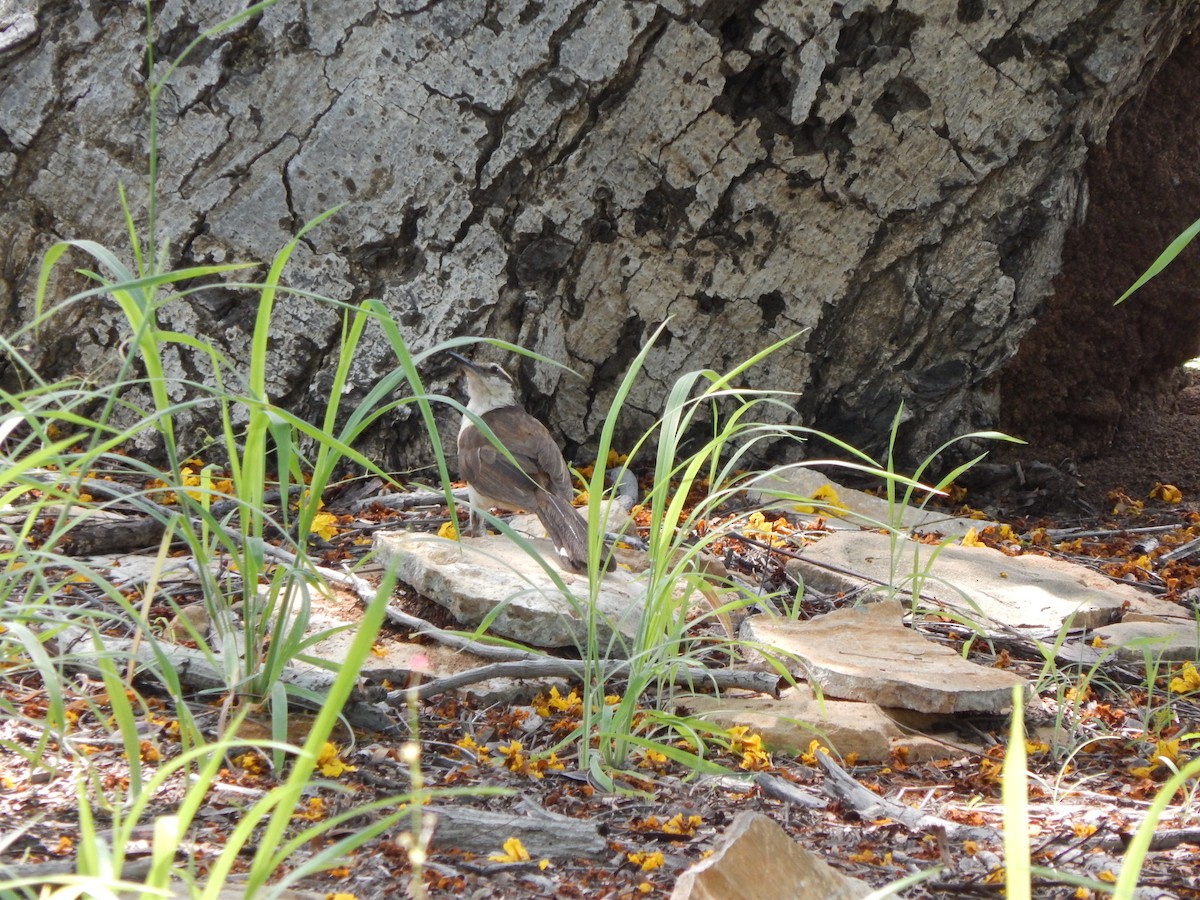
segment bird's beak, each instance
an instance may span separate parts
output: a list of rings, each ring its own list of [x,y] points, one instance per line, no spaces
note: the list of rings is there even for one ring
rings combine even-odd
[[[471,361],[456,352],[450,351],[446,351],[446,354],[453,359],[463,368],[468,371],[479,371],[479,367]]]

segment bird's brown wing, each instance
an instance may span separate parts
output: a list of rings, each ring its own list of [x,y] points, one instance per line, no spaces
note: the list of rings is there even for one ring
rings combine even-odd
[[[487,412],[481,417],[494,434],[504,439],[505,446],[519,467],[513,465],[476,426],[470,425],[459,432],[459,472],[479,496],[472,501],[535,511],[556,548],[562,565],[573,572],[587,571],[589,545],[587,523],[569,504],[573,496],[569,471],[559,448],[545,427],[519,407],[505,407]],[[607,556],[603,568],[611,571],[615,562]]]
[[[570,475],[561,451],[557,443],[543,424],[520,407],[514,406],[492,410],[481,417],[495,433],[505,435],[505,446],[523,470],[537,480],[540,485],[554,494],[569,500],[573,497]]]
[[[488,411],[481,418],[496,435],[503,436],[505,446],[519,467],[519,472],[478,428],[470,427],[460,433],[458,447],[461,476],[484,496],[527,508],[533,508],[533,482],[567,501],[573,496],[569,472],[561,452],[546,428],[522,409],[514,406]]]

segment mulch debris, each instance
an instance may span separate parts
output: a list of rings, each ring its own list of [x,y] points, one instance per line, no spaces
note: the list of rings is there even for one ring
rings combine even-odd
[[[836,869],[878,886],[938,865],[942,871],[904,893],[910,897],[1000,897],[1003,892],[1000,780],[1008,723],[1001,718],[963,717],[961,735],[984,749],[966,760],[913,763],[898,755],[883,766],[832,760],[817,745],[794,757],[739,752],[738,745],[708,750],[729,774],[697,776],[652,753],[634,752],[613,793],[601,791],[579,766],[573,745],[563,740],[579,722],[578,696],[556,689],[519,703],[481,707],[451,692],[418,703],[418,734],[409,736],[402,709],[399,731],[336,734],[340,772],[312,784],[299,822],[407,792],[412,783],[402,744],[416,737],[426,788],[500,789],[509,793],[435,799],[426,815],[439,818],[422,877],[429,897],[667,897],[681,871],[704,857],[736,813],[753,809],[769,816]],[[1162,781],[1200,747],[1200,684],[1174,692],[1169,685],[1179,671],[1159,671],[1148,694],[1144,670],[1126,663],[1073,672],[1051,666],[1033,644],[976,642],[950,625],[929,622],[923,632],[989,665],[1008,667],[1040,686],[1040,699],[1026,712],[1031,791],[1029,829],[1034,865],[1111,884],[1130,840]],[[1005,528],[983,531],[979,539],[1007,553],[1042,553],[1067,557],[1193,610],[1200,595],[1200,511],[1156,486],[1151,497],[1113,496],[1111,512],[1092,518],[1014,517]],[[4,680],[4,701],[19,714],[0,722],[0,874],[71,871],[79,841],[78,774],[36,724],[46,716],[48,692],[35,671],[27,669]],[[104,683],[78,672],[63,687],[74,749],[86,752],[89,768],[88,799],[103,831],[112,819],[100,797],[118,795],[131,778],[124,747],[112,731]],[[449,517],[444,505],[408,506],[361,484],[344,487],[337,532],[319,546],[320,564],[337,568],[360,560],[371,532],[391,526],[436,531]],[[263,756],[248,754],[226,761],[185,848],[201,871],[246,808],[278,782]],[[409,896],[412,867],[404,827],[399,825],[303,886],[317,893],[376,897]],[[1200,898],[1200,813],[1194,784],[1177,817],[1162,821],[1139,883],[1165,897]],[[137,702],[144,769],[180,752],[172,701],[146,683]],[[784,583],[781,548],[742,535],[723,546],[727,570],[769,586]],[[198,694],[183,699],[214,739],[223,720],[218,699]],[[116,611],[95,586],[67,583],[56,601]],[[416,596],[400,596],[399,608],[438,627],[453,627],[441,610]],[[1101,895],[1037,875],[1034,896],[1057,899]],[[150,815],[169,814],[187,787],[181,777],[169,781],[151,803]],[[148,862],[149,824],[126,849],[132,876]],[[800,614],[813,615],[852,603],[855,598],[806,597]],[[388,623],[380,641],[415,639],[413,629]],[[167,622],[172,612],[166,605],[150,610],[151,621]],[[39,748],[43,763],[31,769],[21,754]],[[182,581],[170,588],[183,603],[194,588]],[[290,727],[303,740],[305,716],[294,715]],[[370,821],[349,819],[329,839]]]

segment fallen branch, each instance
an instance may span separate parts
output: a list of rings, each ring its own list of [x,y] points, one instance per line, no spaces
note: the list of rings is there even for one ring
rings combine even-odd
[[[810,790],[801,787],[776,776],[765,773],[758,773],[754,779],[755,783],[765,795],[792,805],[813,809],[824,809],[828,804],[828,800],[818,796]]]
[[[422,684],[417,689],[418,698],[424,700],[441,693],[497,677],[571,677],[582,680],[589,675],[584,661],[550,658],[531,652],[485,643],[436,627],[422,619],[390,606],[384,612],[388,620],[454,649],[468,652],[496,662]],[[674,683],[691,686],[708,684],[717,690],[742,689],[779,697],[781,679],[775,673],[690,667],[675,671]],[[360,577],[319,567],[319,573],[355,592],[363,603],[374,602],[376,589]],[[628,661],[620,660],[608,664],[600,677],[607,678],[619,677],[630,665]],[[395,691],[388,695],[390,702],[402,702],[407,691]]]
[[[1179,546],[1175,549],[1159,556],[1156,561],[1159,563],[1175,561],[1192,555],[1200,550],[1200,537],[1187,542]]]
[[[356,513],[376,506],[401,511],[418,507],[437,507],[446,505],[446,496],[444,492],[422,491],[396,493],[362,498],[350,504],[350,510]],[[455,500],[464,501],[469,499],[468,488],[452,490],[451,495]]]
[[[24,881],[27,887],[33,887],[38,884],[48,887],[51,879],[67,875],[74,875],[78,870],[78,863],[74,858],[42,862],[11,865],[0,863],[0,878],[11,881]],[[127,856],[120,871],[121,878],[128,884],[135,885],[149,874],[155,863],[154,859],[148,855],[142,858],[132,859]],[[176,849],[177,856],[184,851]],[[46,892],[40,896],[49,896]]]
[[[1058,529],[1047,529],[1045,534],[1048,539],[1055,541],[1099,537],[1104,538],[1128,535],[1165,533],[1186,528],[1186,523],[1181,522],[1171,525],[1149,526],[1133,528],[1103,529],[1080,529],[1076,528]]]
[[[489,664],[424,683],[416,689],[418,698],[424,700],[442,693],[497,677],[530,678],[563,676],[582,680],[596,673],[589,671],[586,661],[545,657],[537,657]],[[737,670],[686,668],[677,671],[673,680],[677,684],[686,684],[690,689],[707,684],[718,690],[739,689],[769,694],[778,699],[780,679],[775,673]],[[605,680],[621,677],[630,667],[629,661],[621,660],[603,664],[599,677]],[[388,694],[389,701],[402,702],[408,692],[401,690]]]
[[[485,643],[436,627],[424,620],[389,606],[384,613],[388,620],[454,649],[471,653],[496,662],[422,684],[417,688],[418,697],[423,700],[441,693],[496,677],[548,677],[563,676],[583,679],[587,673],[585,661],[553,658],[527,651]],[[708,683],[718,690],[742,689],[779,697],[781,679],[775,673],[690,667],[678,671],[674,682],[690,685]],[[364,603],[374,599],[375,591],[364,579],[321,569],[335,579],[356,592]],[[610,664],[601,675],[605,678],[619,677],[629,666],[628,661],[621,660]],[[401,698],[406,692],[396,691],[389,695],[389,700]]]
[[[1200,846],[1200,828],[1184,828],[1182,829],[1156,829],[1151,836],[1148,851],[1158,851],[1172,849],[1186,843]],[[1126,850],[1134,835],[1127,833],[1119,833],[1112,835],[1108,835],[1098,841],[1092,841],[1092,845],[1098,845],[1106,850]]]
[[[501,662],[534,661],[546,658],[536,653],[476,640],[457,633],[439,628],[420,618],[390,606],[385,611],[385,616],[390,623],[409,628],[421,635],[453,649],[470,653],[483,658]],[[367,588],[373,598],[373,591],[368,584]]]
[[[128,659],[151,670],[157,670],[164,665],[171,668],[181,683],[197,690],[229,689],[229,682],[223,669],[213,664],[205,652],[143,635],[141,640],[103,635],[101,639],[106,653],[116,657]],[[68,624],[55,632],[53,639],[56,652],[64,657],[69,668],[102,677],[102,669],[90,662],[94,631],[86,627]],[[311,709],[319,709],[321,703],[306,701],[304,693],[321,697],[327,694],[338,673],[311,666],[290,665],[278,676],[281,682],[299,688],[301,693],[288,699]],[[400,734],[400,728],[386,710],[355,688],[342,710],[342,714],[350,724],[389,734]]]
[[[451,848],[482,855],[501,851],[504,840],[516,836],[533,858],[574,859],[580,857],[603,858],[610,853],[595,821],[569,817],[538,809],[535,814],[522,814],[514,812],[497,812],[478,808],[429,805],[423,809],[437,817],[431,843],[435,847]]]
[[[827,776],[821,787],[829,796],[849,807],[864,819],[888,818],[902,825],[911,832],[920,833],[932,832],[941,834],[950,840],[998,841],[1000,837],[998,830],[988,827],[967,826],[928,814],[880,796],[860,784],[826,754],[818,750],[815,757]]]

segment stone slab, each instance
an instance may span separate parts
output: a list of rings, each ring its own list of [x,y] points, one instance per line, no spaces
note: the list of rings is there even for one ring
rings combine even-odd
[[[947,535],[962,535],[972,528],[979,529],[996,523],[953,516],[939,510],[928,510],[913,506],[889,509],[886,499],[847,487],[831,479],[826,471],[802,465],[778,469],[758,481],[750,494],[756,501],[772,507],[793,511],[795,507],[812,505],[807,499],[824,486],[832,487],[843,508],[831,507],[819,509],[819,514],[828,519],[841,519],[853,527],[881,528],[893,525],[902,531],[918,531],[935,532]],[[903,494],[903,487],[897,486],[898,497]]]
[[[1184,625],[1193,623],[1196,615],[1192,609],[1180,602],[1169,601],[1144,591],[1137,591],[1137,598],[1130,598],[1128,609],[1121,618],[1121,622],[1151,621],[1169,624]]]
[[[907,731],[898,725],[891,714],[876,704],[814,697],[807,686],[801,685],[784,691],[778,700],[766,696],[708,695],[685,695],[677,698],[677,703],[692,710],[698,717],[721,727],[744,726],[760,736],[766,750],[792,755],[808,752],[811,741],[815,739],[842,759],[852,755],[861,763],[881,763],[889,760],[897,750],[913,763],[962,757],[970,752],[949,741]]]
[[[1148,658],[1152,660],[1200,662],[1200,625],[1193,623],[1169,623],[1149,621],[1120,622],[1098,629],[1096,633],[1105,646],[1100,652],[1112,647],[1119,659],[1140,662]]]
[[[586,643],[588,604],[597,609],[599,639],[611,655],[622,655],[620,644],[635,634],[645,596],[645,584],[636,575],[620,568],[603,576],[593,594],[587,576],[563,571],[554,563],[555,549],[546,541],[529,542],[550,564],[561,586],[513,541],[503,535],[464,539],[460,542],[420,533],[391,531],[376,533],[374,546],[382,562],[395,570],[399,579],[447,610],[461,624],[471,629],[487,620],[490,633],[540,647],[581,647]]]
[[[795,841],[775,822],[761,813],[743,812],[737,815],[710,856],[686,870],[677,881],[670,900],[796,900],[800,898],[820,898],[824,900],[860,900],[873,892],[866,882],[842,874]]]
[[[1035,555],[1011,557],[992,549],[949,544],[938,547],[905,540],[899,541],[894,569],[890,558],[891,544],[887,534],[860,532],[835,532],[805,547],[800,559],[791,561],[787,567],[813,589],[831,593],[859,591],[864,587],[879,587],[897,579],[899,587],[912,589],[912,572],[926,573],[919,586],[923,602],[935,601],[984,626],[994,623],[1029,631],[1039,637],[1054,634],[1069,621],[1074,628],[1096,628],[1121,618],[1124,603],[1134,604],[1143,599],[1139,591],[1131,586],[1114,583],[1086,566]]]
[[[819,687],[823,697],[873,702],[880,706],[943,714],[966,712],[1000,713],[1010,707],[1013,686],[1025,687],[1025,681],[1012,672],[973,664],[951,649],[927,640],[902,624],[902,608],[897,601],[882,601],[857,608],[838,610],[807,622],[756,615],[745,621],[742,635],[760,646],[760,652],[772,652],[799,677]]]

